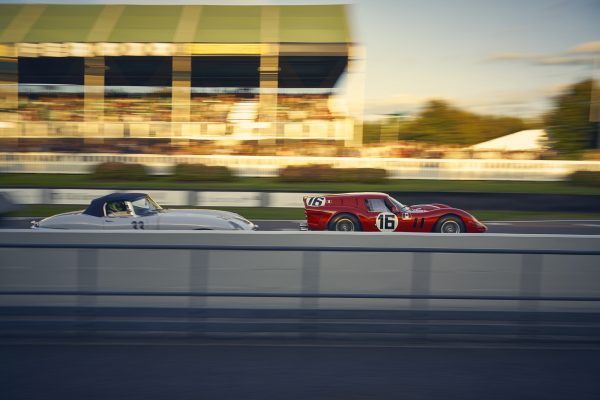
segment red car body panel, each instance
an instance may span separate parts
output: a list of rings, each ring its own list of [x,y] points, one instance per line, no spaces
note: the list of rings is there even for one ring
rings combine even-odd
[[[354,216],[359,220],[361,231],[374,232],[384,231],[405,232],[433,232],[436,224],[440,218],[449,215],[453,215],[461,219],[464,225],[466,233],[481,233],[486,231],[487,227],[466,211],[454,208],[447,205],[438,203],[414,205],[399,209],[388,194],[382,193],[346,193],[344,194],[331,194],[308,196],[303,198],[308,229],[317,231],[328,230],[330,221],[339,214],[349,214]],[[367,200],[379,199],[384,201],[389,211],[372,211],[368,209]],[[389,224],[385,230],[385,218],[389,219]]]

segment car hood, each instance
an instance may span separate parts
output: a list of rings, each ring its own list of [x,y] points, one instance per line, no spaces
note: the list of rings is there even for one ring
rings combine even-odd
[[[83,210],[74,211],[66,212],[47,217],[37,221],[32,219],[31,224],[33,225],[30,227],[34,229],[39,228],[55,228],[62,229],[65,223],[69,223],[79,218],[79,217],[83,212]]]
[[[73,215],[80,214],[84,211],[83,210],[79,210],[77,211],[73,211],[56,214],[52,216],[45,218],[47,219],[60,216]]]
[[[54,221],[62,218],[59,217],[71,216],[73,215],[77,215],[82,214],[83,210],[79,210],[77,211],[73,211],[56,214],[48,217],[46,217],[38,221],[38,223]]]
[[[218,218],[218,219],[231,222],[228,226],[232,223],[240,229],[247,230],[255,230],[259,227],[237,213],[219,210],[203,209],[163,209],[159,214],[160,221],[173,220],[182,220],[204,218]]]
[[[440,209],[451,208],[450,206],[444,204],[435,203],[431,204],[425,204],[411,205],[408,210],[415,212],[432,211]]]

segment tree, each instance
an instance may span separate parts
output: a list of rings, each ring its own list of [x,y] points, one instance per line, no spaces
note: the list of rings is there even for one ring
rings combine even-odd
[[[586,150],[595,148],[597,145],[597,135],[596,124],[590,121],[590,111],[592,90],[598,90],[597,83],[590,79],[575,84],[555,99],[555,104],[554,109],[545,117],[545,128],[548,134],[551,146],[559,153],[559,157],[564,158],[573,158],[580,157],[582,152]]]
[[[471,145],[526,129],[527,125],[520,118],[508,117],[479,115],[459,109],[442,100],[433,100],[427,103],[415,121],[402,129],[399,136],[402,139],[444,144],[450,144]]]
[[[381,127],[380,123],[366,122],[363,125],[363,143],[365,144],[374,143],[378,143],[380,140],[381,131]]]
[[[441,143],[462,143],[464,126],[466,115],[443,100],[433,100],[427,103],[417,119],[408,129],[410,129],[410,134],[414,140]]]

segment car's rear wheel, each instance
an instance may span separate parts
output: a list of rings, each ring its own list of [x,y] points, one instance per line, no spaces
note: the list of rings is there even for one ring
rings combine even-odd
[[[465,226],[463,222],[459,217],[451,215],[447,215],[439,219],[434,228],[435,232],[452,234],[459,233],[463,233],[466,231]]]
[[[332,231],[340,231],[345,232],[356,231],[360,231],[361,229],[358,219],[354,216],[350,214],[341,214],[334,217],[330,222],[327,228]]]

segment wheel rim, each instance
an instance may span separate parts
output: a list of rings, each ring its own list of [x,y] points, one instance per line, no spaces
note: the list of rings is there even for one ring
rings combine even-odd
[[[354,225],[352,221],[348,219],[342,219],[336,222],[336,230],[339,231],[354,231]]]
[[[460,225],[455,221],[449,220],[443,223],[441,227],[441,232],[444,233],[460,233],[461,231]]]

